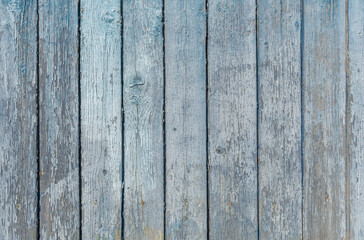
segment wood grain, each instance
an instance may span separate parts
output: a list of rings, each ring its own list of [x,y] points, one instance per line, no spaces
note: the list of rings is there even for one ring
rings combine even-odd
[[[349,188],[347,193],[349,203],[347,211],[350,216],[349,222],[350,229],[346,231],[351,234],[347,238],[359,240],[364,238],[364,185],[363,187],[364,164],[363,160],[364,154],[364,94],[363,96],[364,88],[364,30],[364,6],[361,0],[350,0],[348,6],[348,23],[347,27],[348,53],[347,71],[348,81],[347,85],[348,89],[347,97],[348,111],[347,145],[348,157],[348,166],[349,171],[348,178]]]
[[[0,1],[0,8],[0,124],[0,239],[36,239],[37,235],[37,112],[37,39],[37,28],[36,1]]]
[[[39,72],[40,130],[39,134],[40,160],[40,239],[79,239],[79,136],[79,113],[78,78],[79,74],[78,63],[78,1],[39,0]]]
[[[254,239],[258,237],[257,204],[257,122],[256,55],[256,33],[255,0],[240,1],[236,0],[209,0],[208,11],[208,106],[209,152],[209,207],[210,239]]]
[[[122,101],[121,44],[121,1],[89,0],[82,0],[81,5],[81,113],[82,176],[82,239],[121,239],[122,173],[122,110],[121,105]]]
[[[303,53],[304,129],[304,210],[303,215],[304,223],[303,235],[304,239],[344,239],[346,233],[345,178],[345,161],[346,157],[345,144],[346,133],[345,118],[345,104],[346,86],[345,63],[346,56],[345,33],[345,1],[324,1],[304,0],[304,42]]]
[[[206,153],[206,57],[205,51],[206,45],[206,14],[205,1],[199,0],[182,1],[178,0],[165,1],[165,28],[166,98],[165,102],[166,106],[166,239],[207,239],[207,230]]]
[[[125,0],[123,4],[123,12],[124,24],[123,37],[124,41],[123,62],[124,70],[123,74],[124,88],[123,94],[125,119],[124,128],[124,143],[125,195],[124,206],[125,228],[124,235],[125,239],[163,239],[164,227],[164,175],[163,132],[163,90],[164,86],[163,75],[163,25],[162,0]]]
[[[301,92],[300,25],[300,1],[281,1],[269,0],[267,1],[258,1],[257,11],[258,15],[258,50],[259,108],[259,205],[260,235],[261,239],[302,239],[302,193],[301,144]]]

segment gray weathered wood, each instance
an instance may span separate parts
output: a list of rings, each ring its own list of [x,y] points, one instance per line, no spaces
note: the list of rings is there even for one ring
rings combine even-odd
[[[40,133],[40,208],[40,239],[79,239],[79,234],[79,124],[78,67],[78,1],[70,0],[65,1],[51,0],[39,0],[39,69]]]
[[[122,145],[121,104],[122,100],[121,71],[121,2],[108,0],[81,0],[81,75],[81,117],[82,175],[82,239],[121,239],[122,173]]]
[[[346,133],[345,120],[345,91],[346,87],[345,64],[346,54],[345,35],[345,1],[326,1],[304,0],[304,45],[303,52],[304,130],[304,204],[303,215],[304,239],[344,239],[346,233],[345,206],[345,153],[345,137]]]
[[[347,193],[349,203],[347,211],[350,215],[349,223],[350,229],[349,239],[364,239],[364,187],[363,183],[364,179],[364,163],[363,159],[364,155],[364,82],[364,3],[360,0],[350,0],[348,7],[348,33],[347,37],[348,43],[348,66],[347,70],[349,93],[347,101],[349,109],[348,113],[348,126],[347,133],[349,157],[347,166],[349,171],[348,178],[350,190]]]
[[[162,239],[164,230],[163,223],[164,204],[163,199],[164,188],[163,177],[164,162],[163,150],[163,27],[162,0],[125,0],[123,4],[124,32],[123,60],[124,70],[123,77],[124,85],[124,111],[125,117],[124,130],[124,141],[125,197],[124,202],[125,216],[125,239]]]
[[[36,39],[37,29],[36,1],[0,1],[0,8],[0,130],[0,235],[0,239],[36,239],[37,225],[37,109],[36,93],[37,85],[37,43]]]
[[[300,22],[300,1],[292,0],[283,1],[269,0],[267,1],[258,1],[257,11],[258,31],[258,50],[259,107],[259,205],[260,235],[262,239],[302,239],[302,184],[301,155],[301,97]]]
[[[209,185],[210,239],[253,239],[257,238],[257,147],[257,108],[256,85],[256,33],[255,0],[240,1],[236,0],[210,0],[208,7],[208,87],[209,159]]]
[[[206,61],[205,46],[206,32],[205,28],[206,22],[205,0],[190,0],[186,1],[172,0],[165,2],[165,45],[166,79],[165,101],[166,107],[166,239],[207,239],[207,232],[206,151]]]

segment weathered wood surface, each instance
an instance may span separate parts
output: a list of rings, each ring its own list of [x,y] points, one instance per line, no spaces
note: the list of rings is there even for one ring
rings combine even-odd
[[[39,161],[40,167],[39,171],[40,185],[40,239],[79,239],[79,214],[79,111],[78,78],[79,74],[78,39],[78,1],[70,0],[65,1],[51,0],[39,0],[39,119],[39,138],[40,157]]]
[[[81,80],[81,141],[82,151],[81,155],[82,197],[82,239],[121,239],[122,179],[122,124],[121,51],[121,1],[91,0],[81,0]]]
[[[364,51],[364,8],[361,0],[302,0],[298,1],[248,0],[125,0],[121,1],[101,0],[41,0],[37,1],[1,0],[0,8],[0,239],[364,239],[363,159]]]
[[[346,192],[347,198],[347,214],[351,215],[348,220],[349,228],[347,231],[349,234],[348,239],[364,239],[364,187],[363,183],[364,179],[364,120],[364,47],[364,5],[362,1],[358,0],[350,0],[348,3],[347,30],[347,74],[347,122],[348,120],[347,137],[348,156],[347,165],[348,175]]]
[[[205,1],[197,0],[182,1],[178,0],[165,1],[165,63],[166,75],[165,98],[166,132],[166,233],[166,239],[207,239],[207,200],[206,171],[206,92],[206,27],[206,10]]]
[[[267,1],[258,1],[257,10],[258,32],[257,37],[259,97],[259,205],[260,235],[262,239],[302,239],[302,203],[301,138],[301,85],[300,40],[301,27],[300,1],[283,1],[269,0]]]
[[[209,231],[210,239],[254,239],[258,237],[257,204],[257,118],[256,73],[256,33],[255,0],[242,1],[234,0],[210,0],[208,7],[208,99],[209,177]]]
[[[344,239],[346,235],[346,181],[345,177],[346,155],[345,147],[346,133],[345,117],[346,97],[346,49],[345,14],[346,10],[345,1],[326,1],[304,0],[304,25],[303,70],[304,144],[303,152],[304,162],[304,184],[303,239]]]
[[[124,154],[125,158],[124,165],[125,190],[124,203],[124,218],[125,224],[124,235],[125,239],[162,239],[164,232],[164,162],[163,119],[163,94],[164,90],[163,69],[163,6],[161,0],[124,0],[123,5],[123,17],[124,21],[123,28],[123,95],[125,120],[124,125]]]
[[[36,99],[37,85],[37,28],[36,1],[0,1],[0,8],[0,133],[0,239],[36,239],[37,233],[37,117],[37,103]]]

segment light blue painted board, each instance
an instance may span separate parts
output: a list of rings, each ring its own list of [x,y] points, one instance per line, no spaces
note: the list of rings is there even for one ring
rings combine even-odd
[[[304,38],[303,55],[304,127],[304,144],[303,148],[304,164],[304,182],[303,239],[344,239],[346,235],[346,183],[345,174],[346,152],[345,145],[346,135],[345,106],[346,84],[345,63],[346,59],[345,28],[345,1],[326,1],[304,0]]]
[[[173,0],[165,2],[165,46],[166,80],[165,101],[166,113],[166,239],[207,239],[207,194],[206,163],[207,159],[206,150],[206,60],[206,9],[204,0],[190,0],[186,1]]]
[[[79,74],[78,39],[78,1],[70,0],[65,1],[51,0],[39,0],[39,103],[40,127],[39,131],[40,163],[40,239],[79,239],[79,166],[79,93],[78,78]]]
[[[257,201],[257,109],[256,54],[256,7],[255,0],[208,0],[208,91],[209,171],[209,239],[254,239],[258,238]]]
[[[349,203],[347,211],[350,216],[349,222],[350,232],[349,238],[357,240],[364,238],[364,187],[363,183],[364,169],[364,97],[364,11],[364,5],[362,1],[358,0],[350,0],[348,3],[348,33],[347,37],[348,43],[348,64],[347,62],[348,90],[348,122],[347,136],[348,142],[348,166],[349,171],[348,176],[350,183],[350,189],[347,193]]]
[[[83,0],[81,4],[81,85],[81,114],[82,178],[82,239],[121,239],[122,197],[122,97],[121,49],[122,47],[121,36],[121,1]]]
[[[37,28],[36,1],[7,0],[0,2],[0,116],[0,232],[0,239],[36,239],[37,235],[37,100],[37,34]]]
[[[125,177],[124,222],[125,229],[124,234],[124,239],[162,239],[164,232],[164,167],[163,134],[163,92],[164,88],[163,71],[163,16],[161,0],[124,0],[123,5],[123,17],[124,21],[123,30],[123,88],[124,114],[125,118],[124,127],[124,161]]]
[[[301,67],[300,40],[301,26],[300,1],[290,0],[284,1],[267,0],[269,1],[258,1],[257,11],[258,25],[258,68],[259,90],[259,205],[260,235],[261,239],[302,239],[302,180],[301,157]]]

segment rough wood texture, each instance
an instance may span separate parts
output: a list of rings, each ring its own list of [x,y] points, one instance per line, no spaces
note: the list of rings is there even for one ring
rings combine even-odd
[[[304,38],[303,61],[304,107],[304,167],[304,239],[344,239],[346,230],[345,213],[345,153],[345,137],[346,133],[345,120],[345,91],[346,87],[345,64],[346,54],[345,35],[345,1],[326,1],[304,0]]]
[[[188,1],[173,0],[165,2],[165,51],[166,73],[166,179],[166,239],[207,239],[207,209],[206,176],[206,69],[205,38],[206,40],[205,19],[206,14],[205,1],[188,0]]]
[[[122,173],[122,112],[121,105],[122,101],[121,74],[121,1],[101,0],[81,0],[81,7],[81,117],[82,175],[82,229],[83,239],[121,239]]]
[[[347,37],[348,43],[348,66],[347,71],[349,92],[347,96],[348,110],[348,126],[347,133],[349,157],[348,161],[349,165],[347,166],[350,171],[348,177],[350,192],[347,192],[349,203],[347,211],[350,215],[349,223],[350,229],[349,239],[364,239],[364,187],[363,183],[364,179],[364,163],[363,159],[364,155],[364,94],[363,96],[364,88],[364,6],[362,1],[358,0],[350,0],[348,7],[348,33]]]
[[[125,177],[125,197],[124,201],[125,217],[125,239],[163,239],[164,202],[163,201],[164,187],[163,127],[163,53],[162,0],[126,0],[123,2],[124,32],[123,62],[124,66],[123,80],[124,84],[124,107],[125,121],[124,125]]]
[[[209,157],[209,183],[210,239],[257,239],[257,140],[256,61],[256,35],[255,0],[240,1],[236,0],[210,0],[208,7],[209,12],[208,19],[208,87]]]
[[[302,239],[302,189],[301,150],[301,97],[300,22],[300,1],[283,1],[269,0],[267,1],[258,1],[257,11],[258,29],[258,50],[259,108],[259,206],[260,233],[261,239]]]
[[[39,72],[40,130],[40,205],[40,239],[79,239],[79,234],[79,124],[78,67],[78,1],[70,0],[66,1],[50,0],[39,0]]]
[[[37,221],[37,104],[36,98],[37,77],[37,43],[36,39],[37,29],[36,1],[18,1],[0,1],[0,8],[0,124],[0,239],[36,239]]]

